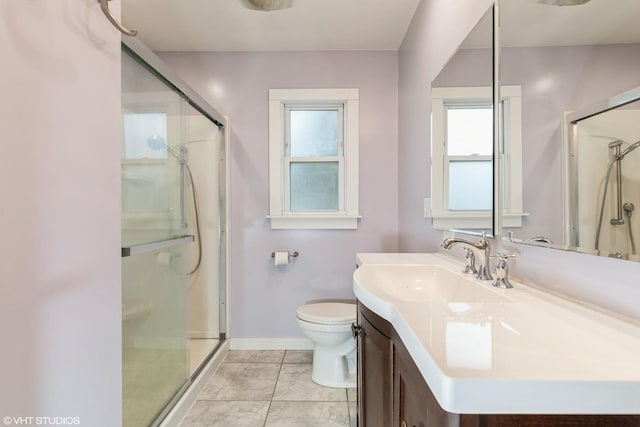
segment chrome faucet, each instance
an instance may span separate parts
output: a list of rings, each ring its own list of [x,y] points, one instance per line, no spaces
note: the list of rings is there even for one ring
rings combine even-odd
[[[477,273],[476,278],[480,280],[493,280],[489,267],[490,249],[489,241],[486,238],[482,237],[480,241],[476,243],[458,238],[447,238],[442,242],[441,247],[448,250],[453,246],[457,244],[472,250],[475,254],[478,261]]]

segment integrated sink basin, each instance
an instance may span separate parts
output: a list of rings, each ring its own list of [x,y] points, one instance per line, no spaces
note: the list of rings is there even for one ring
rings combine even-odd
[[[496,292],[490,289],[484,284],[464,275],[455,273],[437,265],[407,265],[385,264],[362,265],[356,272],[357,280],[362,282],[373,291],[377,290],[401,301],[414,302],[427,302],[431,301],[450,302],[485,303],[508,302],[509,300]]]

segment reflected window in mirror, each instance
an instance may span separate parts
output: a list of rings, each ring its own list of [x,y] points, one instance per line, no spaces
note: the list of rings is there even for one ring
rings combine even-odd
[[[456,51],[431,83],[431,195],[425,202],[425,218],[432,218],[433,228],[444,230],[466,231],[475,234],[483,232],[494,236],[494,149],[495,145],[494,130],[493,16],[493,6],[490,6],[461,43]]]
[[[486,229],[492,226],[493,194],[493,126],[492,87],[438,87],[432,89],[432,186],[431,215],[435,228],[444,229],[458,228],[471,229]],[[504,180],[503,204],[510,226],[519,226],[522,208],[521,167],[520,91],[518,87],[511,87],[502,95],[501,108],[502,123],[506,130],[501,159],[508,174]]]

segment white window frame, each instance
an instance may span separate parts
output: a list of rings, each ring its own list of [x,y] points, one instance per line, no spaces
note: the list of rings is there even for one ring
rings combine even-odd
[[[357,229],[359,217],[360,219],[358,194],[359,182],[359,89],[269,89],[269,177],[270,199],[269,216],[272,229]],[[335,108],[340,107],[343,113],[341,122],[342,136],[340,151],[336,157],[302,157],[291,158],[288,143],[288,110],[298,108]],[[337,211],[291,211],[289,202],[290,180],[289,170],[291,162],[303,162],[338,161],[339,175],[339,207]]]
[[[432,129],[431,160],[431,199],[425,202],[425,218],[432,218],[434,228],[446,230],[453,229],[487,229],[493,227],[493,210],[479,211],[453,211],[448,209],[448,159],[446,149],[446,113],[448,106],[481,105],[490,104],[493,96],[493,87],[444,87],[432,89],[432,108],[431,125]],[[504,198],[503,227],[520,227],[522,222],[522,198],[522,167],[521,92],[520,86],[501,86],[501,95],[505,141],[504,154],[498,152],[495,158],[501,163],[502,169]]]

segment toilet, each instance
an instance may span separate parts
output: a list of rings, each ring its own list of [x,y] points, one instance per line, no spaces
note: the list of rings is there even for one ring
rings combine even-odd
[[[342,388],[356,388],[356,340],[352,337],[351,326],[356,320],[356,304],[328,302],[303,305],[297,309],[297,321],[305,336],[314,343],[312,376],[313,382],[324,386]]]

